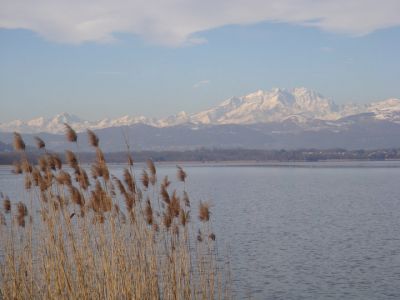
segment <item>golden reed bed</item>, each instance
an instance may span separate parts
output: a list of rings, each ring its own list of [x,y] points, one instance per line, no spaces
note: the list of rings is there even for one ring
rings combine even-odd
[[[136,177],[134,170],[134,163],[127,146],[127,164],[123,172],[123,179],[111,174],[99,145],[99,138],[88,129],[88,141],[96,152],[96,158],[89,170],[81,165],[78,155],[68,149],[65,153],[66,166],[59,157],[46,151],[45,142],[37,136],[36,143],[42,154],[36,165],[29,162],[25,150],[25,144],[20,134],[14,133],[14,146],[22,158],[14,166],[15,176],[24,176],[24,199],[10,199],[2,194],[3,210],[0,214],[0,299],[231,299],[229,264],[220,262],[217,258],[216,237],[211,228],[209,203],[202,202],[196,207],[197,217],[193,217],[191,202],[185,188],[186,174],[182,168],[177,167],[177,189],[172,189],[168,176],[159,181],[154,163],[148,159],[146,168]],[[66,123],[66,139],[79,149],[77,133]]]

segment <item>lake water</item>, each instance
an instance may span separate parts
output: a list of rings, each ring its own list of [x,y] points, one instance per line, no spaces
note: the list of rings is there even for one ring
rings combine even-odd
[[[202,200],[211,200],[213,223],[221,253],[229,248],[234,290],[237,299],[247,298],[256,299],[400,299],[400,162],[330,162],[326,163],[306,163],[257,165],[211,164],[183,164],[188,175],[188,190],[193,203]],[[16,198],[22,192],[21,187],[10,173],[10,167],[0,167],[0,191]],[[175,165],[160,165],[158,169],[160,175],[168,174],[175,179]],[[113,166],[113,172],[120,173],[121,167]]]

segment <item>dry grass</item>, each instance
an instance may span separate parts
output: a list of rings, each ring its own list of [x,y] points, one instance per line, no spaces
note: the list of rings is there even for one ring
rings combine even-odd
[[[151,161],[147,161],[147,168],[141,172],[140,182],[136,182],[132,159],[129,154],[122,180],[111,174],[99,146],[99,139],[92,131],[88,131],[88,141],[96,150],[97,158],[91,167],[90,179],[78,158],[72,151],[66,151],[67,166],[62,166],[61,159],[45,151],[45,143],[40,138],[36,139],[38,148],[44,149],[44,154],[34,166],[26,158],[24,142],[20,134],[15,134],[15,149],[21,152],[21,161],[15,164],[15,173],[23,176],[27,198],[17,203],[2,195],[3,209],[0,215],[0,299],[221,299],[231,298],[229,280],[224,268],[217,263],[215,234],[211,230],[209,204],[200,202],[198,218],[190,218],[190,200],[184,186],[187,176],[183,169],[178,166],[177,177],[181,182],[181,189],[170,191],[170,182],[166,176],[158,186],[156,165]],[[77,146],[77,135],[71,127],[66,124],[66,138]]]

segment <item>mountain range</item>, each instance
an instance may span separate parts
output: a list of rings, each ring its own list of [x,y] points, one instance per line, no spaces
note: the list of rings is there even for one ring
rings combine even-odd
[[[215,107],[196,113],[190,114],[183,112],[162,119],[129,116],[113,119],[104,119],[96,121],[88,121],[67,113],[60,114],[52,118],[41,117],[27,121],[16,120],[8,123],[0,123],[0,139],[6,142],[10,141],[11,132],[16,131],[26,134],[29,140],[34,134],[46,135],[50,140],[50,145],[55,149],[65,146],[60,136],[64,131],[64,123],[68,123],[78,132],[83,132],[87,129],[95,130],[102,137],[108,151],[118,151],[124,144],[121,128],[134,140],[141,149],[163,150],[168,149],[182,149],[202,147],[287,148],[312,147],[318,148],[337,147],[352,148],[379,148],[400,146],[400,99],[392,98],[368,104],[351,104],[340,105],[314,91],[304,88],[293,89],[273,89],[269,91],[260,90],[244,96],[230,98]]]

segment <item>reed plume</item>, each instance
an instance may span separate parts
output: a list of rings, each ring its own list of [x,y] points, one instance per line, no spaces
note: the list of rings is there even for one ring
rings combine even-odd
[[[52,157],[53,161],[55,165],[56,169],[61,170],[62,168],[62,162],[61,160],[57,155],[53,154]]]
[[[123,173],[124,181],[126,185],[127,186],[129,191],[134,194],[136,193],[136,187],[134,179],[132,176],[132,175],[128,169],[126,168],[125,168]]]
[[[21,134],[14,132],[14,136],[13,143],[14,149],[17,151],[24,151],[26,146],[25,147],[25,143],[22,138]]]
[[[11,212],[11,202],[9,198],[7,197],[5,197],[5,199],[3,201],[4,212],[7,214]]]
[[[90,145],[96,148],[99,146],[99,139],[95,133],[91,130],[88,129],[87,131],[88,139]]]
[[[169,204],[170,203],[170,199],[169,194],[167,190],[165,185],[161,185],[161,188],[160,193],[162,197],[162,199],[165,203]]]
[[[144,187],[147,189],[149,185],[149,176],[147,172],[145,171],[147,170],[143,170],[142,173],[141,177],[141,181]]]
[[[40,137],[36,136],[34,137],[36,144],[36,145],[38,149],[42,149],[45,148],[45,143]]]
[[[209,203],[200,201],[199,208],[199,219],[203,222],[208,222],[210,218],[210,216]]]
[[[71,186],[72,184],[72,182],[70,174],[62,170],[61,170],[56,178],[57,182],[62,185]]]
[[[21,202],[18,202],[17,207],[17,222],[19,226],[24,227],[25,227],[25,218],[28,214],[28,210],[25,204]]]
[[[22,167],[20,163],[18,162],[14,162],[13,165],[14,169],[13,167],[13,173],[16,174],[21,174],[23,170],[22,171]]]
[[[72,142],[77,142],[77,138],[78,138],[76,133],[74,129],[72,129],[72,128],[69,124],[65,123],[64,122],[65,132],[65,133],[67,141]]]
[[[146,204],[145,213],[147,224],[152,225],[153,223],[153,211],[151,206],[150,199],[147,199]]]
[[[150,183],[154,186],[156,182],[156,168],[153,161],[149,159],[146,162],[148,168],[150,172],[150,176],[149,179]]]
[[[78,168],[78,160],[74,153],[72,151],[68,150],[66,150],[65,153],[66,160],[69,165],[72,169],[77,170]]]
[[[183,226],[187,226],[185,225],[189,222],[190,218],[190,212],[188,211],[184,211],[182,208],[180,211],[179,217],[180,215],[180,221]]]
[[[180,182],[185,182],[187,176],[186,172],[181,168],[183,167],[177,166],[177,176],[178,180],[182,181]]]
[[[22,169],[23,172],[26,173],[31,173],[33,169],[31,164],[27,161],[29,160],[23,159],[20,165]]]

